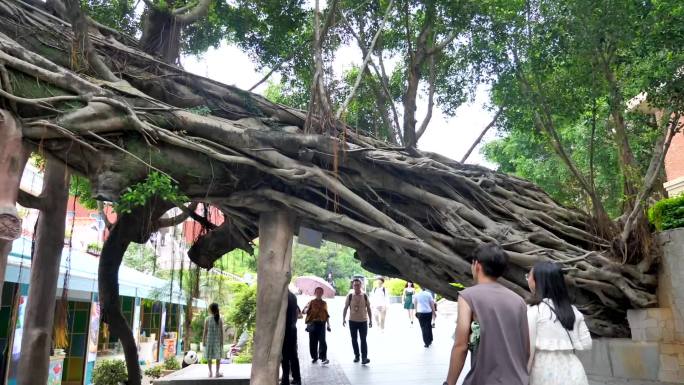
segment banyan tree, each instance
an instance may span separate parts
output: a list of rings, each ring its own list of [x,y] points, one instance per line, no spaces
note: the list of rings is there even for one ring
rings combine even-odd
[[[0,131],[3,164],[0,231],[8,232],[17,226],[12,213],[16,196],[16,173],[21,167],[4,159],[25,160],[18,136],[26,148],[39,148],[51,157],[48,161],[65,163],[69,172],[89,178],[95,198],[115,203],[127,188],[145,179],[152,171],[168,177],[191,202],[201,202],[219,208],[228,220],[217,227],[207,223],[207,232],[190,248],[189,257],[200,266],[209,269],[217,258],[236,248],[251,251],[250,241],[261,235],[259,258],[259,290],[255,361],[274,368],[283,332],[277,327],[288,278],[291,238],[302,226],[320,231],[325,239],[352,247],[365,268],[373,272],[409,279],[454,299],[459,290],[451,283],[472,284],[468,256],[480,243],[497,242],[507,251],[512,264],[501,283],[523,296],[528,294],[524,274],[535,261],[548,260],[564,264],[578,307],[586,314],[592,332],[600,336],[627,336],[626,309],[656,306],[655,256],[645,255],[625,259],[618,232],[601,232],[588,214],[558,204],[533,183],[482,167],[464,164],[433,153],[397,147],[357,132],[355,128],[266,100],[261,96],[196,75],[148,54],[132,39],[125,39],[107,29],[90,26],[77,7],[70,7],[62,18],[23,1],[0,1],[0,102],[4,108]],[[117,275],[125,249],[130,242],[145,242],[165,212],[179,203],[154,197],[118,218],[103,249],[99,268],[99,285],[103,319],[125,347],[132,384],[138,361],[132,334],[119,310]],[[263,374],[253,373],[253,383],[268,384],[274,371],[264,369]]]

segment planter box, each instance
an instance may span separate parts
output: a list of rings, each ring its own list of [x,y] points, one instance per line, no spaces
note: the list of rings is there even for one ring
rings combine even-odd
[[[400,304],[403,302],[401,301],[402,297],[400,296],[390,296],[389,299],[390,304],[394,304],[398,303]]]

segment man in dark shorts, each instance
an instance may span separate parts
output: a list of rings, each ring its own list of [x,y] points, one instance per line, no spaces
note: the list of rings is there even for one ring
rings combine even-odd
[[[360,280],[356,279],[352,282],[354,291],[347,296],[343,313],[343,326],[346,326],[347,315],[347,311],[351,309],[349,320],[349,325],[353,349],[355,357],[354,360],[355,363],[361,361],[362,365],[366,365],[371,361],[368,359],[367,338],[368,328],[372,327],[372,314],[370,304],[367,295],[361,291],[362,284]],[[361,344],[361,348],[359,352],[358,336],[360,336]]]
[[[471,369],[464,381],[464,385],[493,385],[497,384],[516,385],[528,385],[529,379],[527,365],[529,354],[529,333],[527,319],[527,308],[523,299],[518,295],[497,282],[506,270],[508,263],[508,256],[502,248],[495,244],[484,244],[477,248],[472,257],[471,269],[476,285],[461,291],[458,302],[458,315],[455,340],[452,350],[448,375],[444,385],[455,385],[462,371],[468,351],[471,353]]]

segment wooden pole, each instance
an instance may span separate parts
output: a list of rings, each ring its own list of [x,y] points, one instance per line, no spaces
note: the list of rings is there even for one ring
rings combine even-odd
[[[285,312],[287,304],[287,286],[291,278],[291,271],[292,243],[294,228],[294,217],[286,211],[277,211],[261,214],[259,221],[259,251],[258,258],[256,330],[254,334],[254,349],[250,384],[255,385],[274,385],[278,384],[279,369],[285,326]]]
[[[41,198],[43,207],[39,215],[37,225],[35,250],[32,261],[28,299],[24,321],[24,329],[21,345],[21,352],[18,370],[18,385],[43,384],[47,382],[49,366],[50,348],[52,340],[55,304],[61,257],[64,244],[65,222],[68,196],[69,176],[65,165],[56,159],[48,159]]]
[[[21,235],[21,221],[17,215],[16,205],[20,182],[27,159],[28,152],[23,148],[21,128],[10,112],[0,109],[0,228],[0,298],[2,295],[7,259],[12,247],[12,242]]]

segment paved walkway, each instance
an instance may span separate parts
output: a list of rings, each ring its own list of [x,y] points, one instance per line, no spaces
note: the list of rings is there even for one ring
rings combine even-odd
[[[343,328],[341,323],[344,298],[340,297],[328,301],[331,317],[331,324],[333,331],[327,334],[329,365],[311,364],[308,348],[308,335],[304,330],[303,322],[299,326],[299,355],[304,385],[341,385],[440,384],[444,381],[448,368],[448,361],[453,342],[452,337],[455,324],[455,303],[440,305],[434,333],[434,343],[430,348],[424,349],[420,329],[417,320],[411,325],[405,312],[399,304],[392,305],[388,311],[384,333],[375,324],[369,332],[368,339],[370,364],[365,366],[353,362],[354,357],[348,328]],[[301,308],[305,305],[306,298],[299,298]]]
[[[304,385],[422,385],[441,384],[446,377],[452,344],[456,318],[456,307],[454,302],[440,303],[434,336],[434,343],[429,349],[424,348],[418,323],[410,325],[406,313],[399,304],[392,305],[389,309],[384,334],[375,324],[369,332],[368,340],[370,364],[365,366],[353,362],[353,355],[348,328],[343,328],[341,324],[344,297],[338,297],[332,300],[327,300],[332,318],[331,323],[333,331],[327,334],[329,365],[311,364],[308,348],[308,335],[304,330],[304,322],[299,322],[299,355]],[[665,385],[665,383],[590,376],[590,385]],[[300,307],[305,305],[306,298],[299,297]],[[464,374],[469,370],[469,357],[464,368]],[[457,383],[462,385],[463,375]]]

